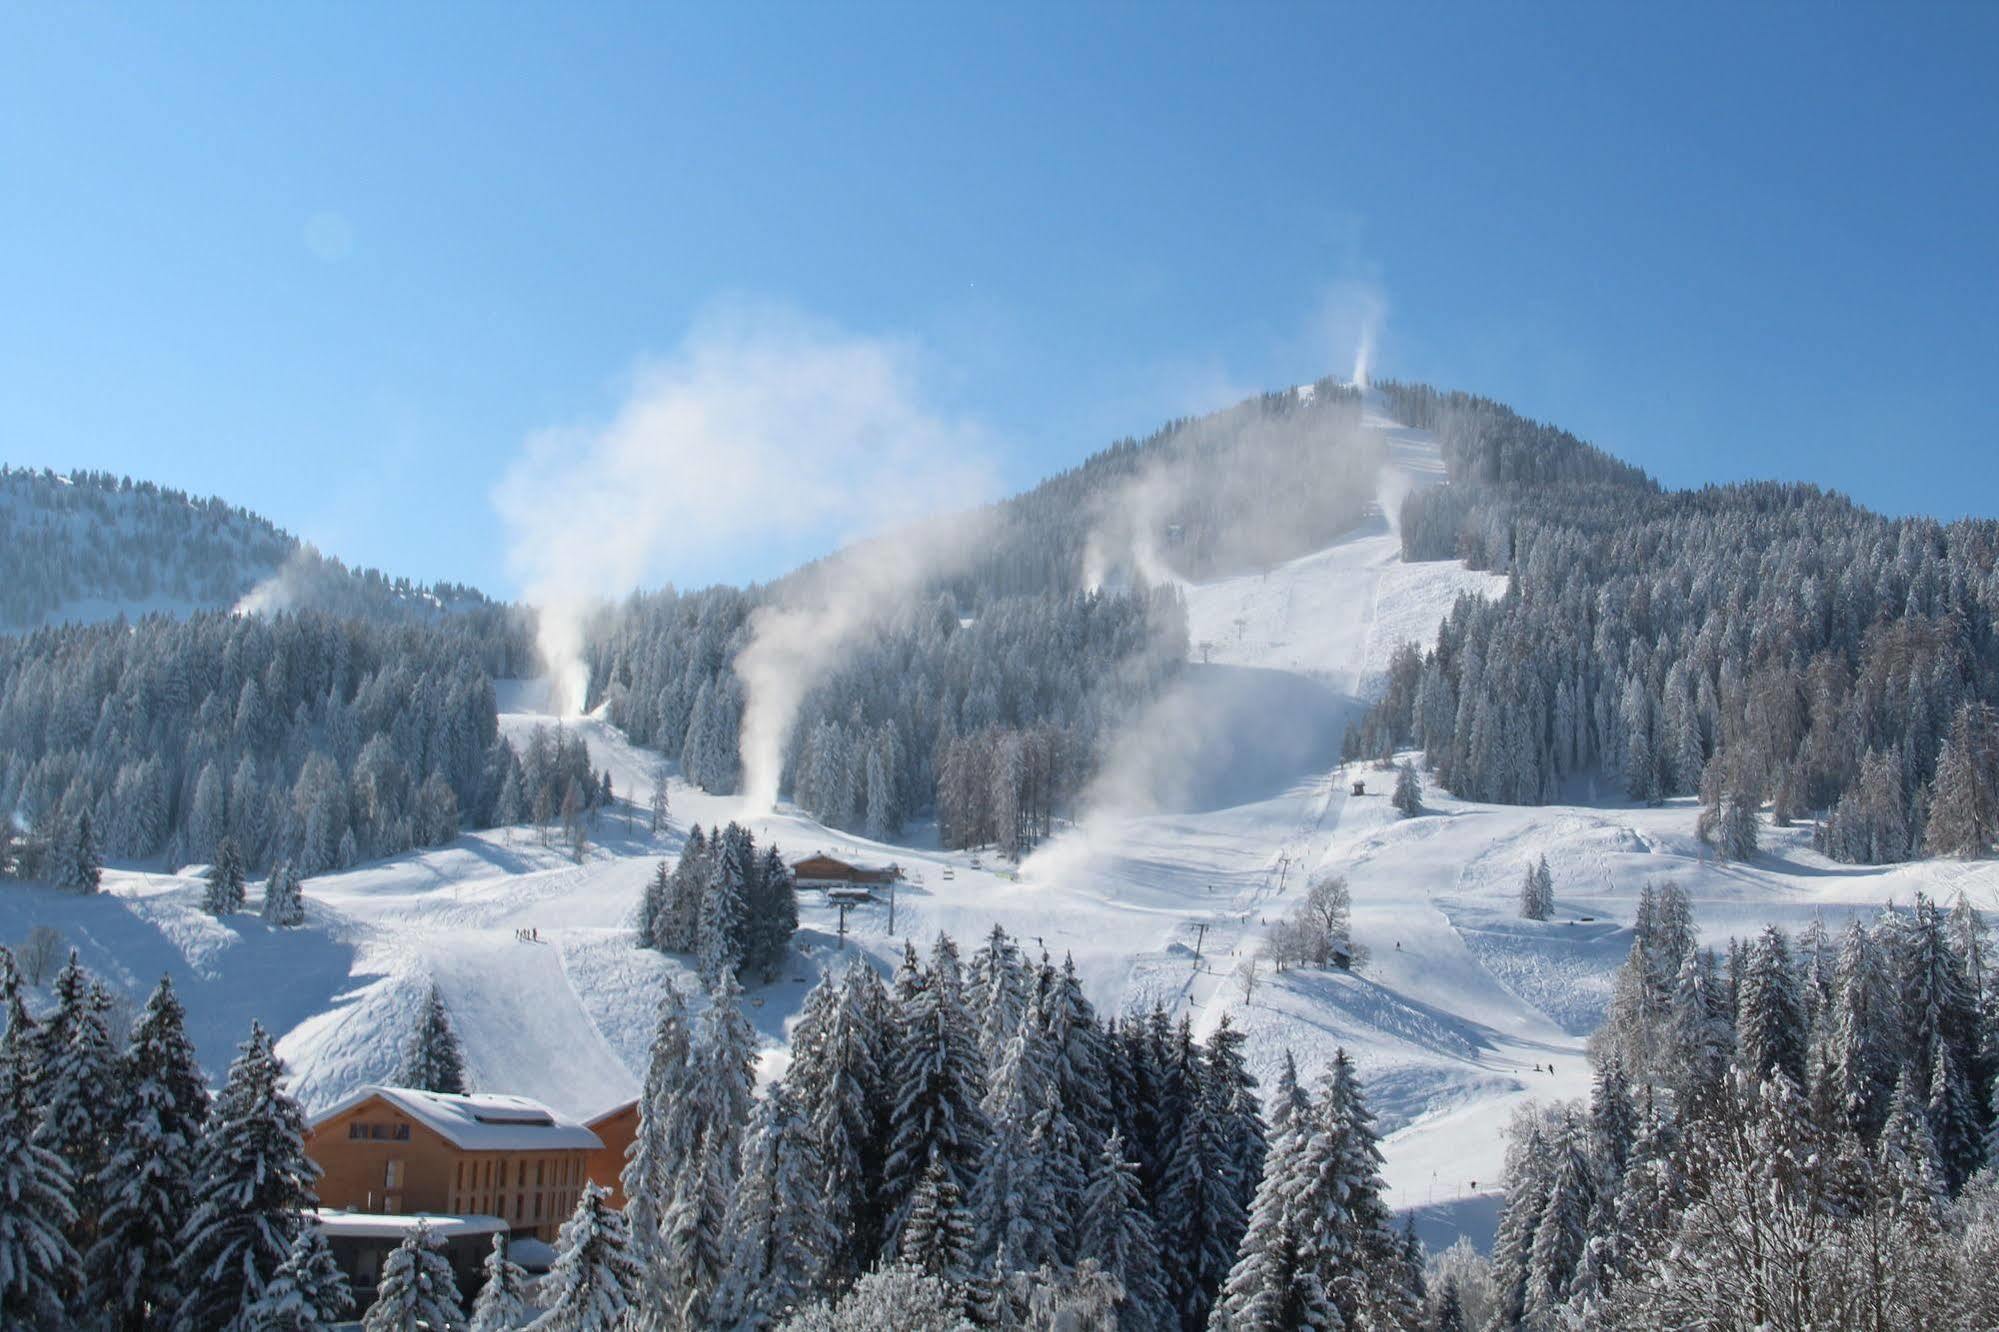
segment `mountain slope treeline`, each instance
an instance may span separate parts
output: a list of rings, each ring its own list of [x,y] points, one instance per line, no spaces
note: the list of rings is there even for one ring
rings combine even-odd
[[[498,733],[491,676],[515,673],[533,660],[528,628],[511,612],[491,608],[427,623],[390,624],[310,613],[265,617],[204,613],[180,621],[152,615],[133,625],[67,626],[0,643],[0,802],[25,832],[22,869],[35,872],[38,856],[89,823],[96,851],[122,857],[165,856],[176,864],[210,861],[226,836],[250,867],[290,860],[305,874],[454,837],[462,820],[486,824],[517,761]]]
[[[1395,658],[1384,700],[1348,740],[1352,756],[1418,745],[1446,788],[1471,800],[1544,804],[1574,775],[1602,774],[1639,801],[1700,793],[1711,808],[1703,827],[1721,836],[1726,806],[1751,811],[1767,802],[1778,824],[1815,814],[1821,848],[1839,860],[1876,863],[1932,852],[1978,852],[1991,842],[1999,776],[1999,733],[1989,709],[1999,691],[1999,522],[1885,518],[1813,485],[1752,482],[1673,493],[1561,432],[1535,425],[1485,401],[1390,385],[1390,400],[1439,431],[1454,484],[1411,495],[1401,510],[1405,559],[1456,558],[1513,576],[1503,599],[1461,601],[1426,652],[1408,647]],[[1734,819],[1738,852],[1754,821]]]
[[[828,825],[891,838],[909,818],[934,812],[947,846],[996,844],[1009,856],[1030,847],[1084,788],[1112,731],[1182,666],[1188,649],[1184,607],[1165,576],[1200,578],[1279,561],[1323,546],[1360,521],[1374,502],[1383,448],[1380,432],[1362,429],[1362,394],[1327,380],[1311,392],[1270,393],[1202,418],[1174,421],[1143,441],[1121,441],[1031,490],[980,512],[977,548],[923,585],[913,602],[841,662],[804,702],[787,751],[781,791]],[[680,757],[687,778],[714,792],[737,789],[744,696],[733,666],[758,607],[810,594],[802,575],[763,587],[636,596],[600,620],[590,644],[591,700],[609,702],[611,719],[635,740]]]

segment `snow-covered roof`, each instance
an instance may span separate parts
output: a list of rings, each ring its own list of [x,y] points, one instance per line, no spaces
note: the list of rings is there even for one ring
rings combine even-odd
[[[510,1226],[498,1216],[424,1213],[414,1214],[371,1214],[338,1209],[320,1208],[313,1211],[314,1222],[328,1238],[380,1238],[401,1241],[422,1224],[440,1242],[455,1238],[508,1232]]]
[[[510,1239],[507,1247],[509,1259],[531,1274],[545,1273],[553,1267],[558,1255],[553,1247],[542,1241],[530,1236]]]
[[[372,1099],[380,1097],[464,1151],[597,1150],[604,1144],[589,1128],[527,1097],[489,1093],[457,1095],[394,1087],[366,1086],[312,1120],[314,1129]]]

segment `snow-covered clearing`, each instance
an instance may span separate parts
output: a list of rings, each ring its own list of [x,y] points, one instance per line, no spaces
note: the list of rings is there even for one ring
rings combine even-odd
[[[1500,592],[1504,581],[1448,563],[1405,565],[1381,520],[1331,547],[1272,570],[1188,588],[1195,665],[1113,757],[1099,813],[1056,837],[1017,869],[936,850],[932,830],[912,829],[911,845],[883,846],[824,828],[787,808],[745,821],[792,857],[818,849],[901,863],[911,876],[895,900],[851,912],[849,942],[890,967],[904,940],[950,931],[968,951],[995,921],[1058,959],[1070,953],[1092,998],[1108,1012],[1166,1002],[1208,1032],[1225,1014],[1248,1034],[1253,1065],[1267,1078],[1286,1048],[1313,1074],[1343,1045],[1360,1063],[1380,1122],[1394,1202],[1417,1210],[1426,1240],[1491,1235],[1506,1119],[1524,1099],[1586,1095],[1585,1036],[1601,1014],[1641,885],[1672,876],[1689,888],[1706,939],[1906,900],[1919,890],[1999,909],[1999,865],[1928,864],[1874,869],[1833,865],[1811,851],[1804,831],[1764,829],[1765,851],[1750,865],[1718,865],[1702,857],[1690,804],[1481,807],[1426,792],[1427,814],[1405,821],[1387,804],[1388,774],[1335,769],[1341,728],[1401,640],[1428,641],[1460,592]],[[587,1117],[634,1093],[662,980],[695,988],[683,963],[633,947],[629,918],[656,861],[676,855],[685,827],[743,817],[739,802],[674,783],[671,833],[649,837],[639,808],[603,820],[582,865],[526,828],[463,836],[450,846],[308,881],[308,926],[275,932],[250,913],[217,922],[200,913],[198,880],[113,870],[104,895],[83,900],[28,886],[0,894],[0,938],[13,944],[44,922],[135,998],[164,971],[181,987],[202,1059],[217,1077],[254,1016],[278,1033],[299,1093],[315,1109],[390,1073],[428,984],[440,986],[478,1088],[531,1096]],[[1268,971],[1247,991],[1243,972],[1269,922],[1291,908],[1315,873],[1345,873],[1354,889],[1356,936],[1372,955],[1358,975]],[[776,984],[751,989],[750,1004],[774,1070],[805,990],[837,957],[836,912],[808,893],[791,964]],[[571,720],[625,801],[644,801],[661,763],[596,717]],[[1519,921],[1513,905],[1525,863],[1547,855],[1559,907],[1548,923]],[[1400,486],[1439,479],[1436,451],[1417,431],[1391,435]],[[502,689],[503,727],[516,737],[543,723],[542,690],[522,683]]]

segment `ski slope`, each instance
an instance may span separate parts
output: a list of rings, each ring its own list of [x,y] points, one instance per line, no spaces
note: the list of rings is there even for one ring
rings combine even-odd
[[[298,1094],[314,1109],[391,1074],[428,986],[438,986],[461,1037],[475,1087],[530,1096],[588,1117],[635,1094],[661,983],[696,989],[685,964],[633,946],[631,915],[655,863],[677,856],[685,828],[741,819],[792,858],[816,850],[902,863],[909,877],[894,901],[851,912],[847,944],[892,967],[904,940],[951,932],[969,951],[995,922],[1057,960],[1072,955],[1088,994],[1107,1013],[1165,1004],[1208,1033],[1225,1015],[1246,1033],[1253,1068],[1268,1079],[1288,1049],[1311,1076],[1343,1045],[1358,1062],[1379,1122],[1393,1202],[1416,1211],[1426,1240],[1491,1236],[1507,1116],[1527,1099],[1586,1095],[1585,1038],[1602,1014],[1640,887],[1672,876],[1690,890],[1705,939],[1865,910],[1924,891],[1999,910],[1999,864],[1840,867],[1814,854],[1803,830],[1764,829],[1765,850],[1749,865],[1717,865],[1703,858],[1690,803],[1641,808],[1603,802],[1532,809],[1473,805],[1427,791],[1422,817],[1400,819],[1386,802],[1389,774],[1337,768],[1339,737],[1401,641],[1429,642],[1458,595],[1502,593],[1505,580],[1451,563],[1403,564],[1386,518],[1380,515],[1333,546],[1270,570],[1186,588],[1194,662],[1109,754],[1089,815],[1012,868],[936,849],[934,829],[913,828],[907,845],[880,845],[822,827],[787,806],[760,815],[671,779],[672,829],[654,839],[637,808],[603,818],[580,865],[526,828],[465,835],[449,846],[310,880],[307,927],[273,932],[251,913],[216,922],[200,912],[198,879],[113,869],[100,896],[80,899],[29,885],[0,894],[0,938],[12,943],[46,923],[137,1002],[162,971],[175,977],[203,1063],[218,1078],[254,1016],[277,1033]],[[1246,972],[1268,928],[1320,873],[1344,873],[1353,887],[1355,937],[1372,956],[1356,974]],[[790,963],[776,983],[750,990],[749,1009],[775,1071],[807,987],[841,958],[836,913],[808,893]],[[624,797],[644,799],[665,761],[633,746],[598,716],[567,720]],[[1394,458],[1384,495],[1443,478],[1434,444],[1377,417]],[[1555,920],[1519,921],[1513,903],[1525,864],[1546,854],[1557,886]],[[518,740],[548,717],[545,687],[516,681],[501,687],[502,728]]]

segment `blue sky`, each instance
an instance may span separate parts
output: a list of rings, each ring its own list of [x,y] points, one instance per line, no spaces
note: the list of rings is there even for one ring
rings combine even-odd
[[[492,488],[532,435],[610,417],[647,359],[671,352],[717,303],[756,300],[905,352],[929,410],[979,426],[1003,485],[1015,488],[1169,416],[1348,368],[1360,311],[1383,308],[1378,371],[1481,391],[1568,427],[1678,485],[1762,475],[1823,481],[1889,512],[1999,515],[1991,362],[1999,337],[1999,109],[1988,65],[1999,44],[1999,7],[1087,5],[209,6],[12,6],[0,12],[0,460],[123,471],[247,504],[352,561],[514,592]],[[792,554],[774,542],[651,571],[689,578],[767,575]]]

